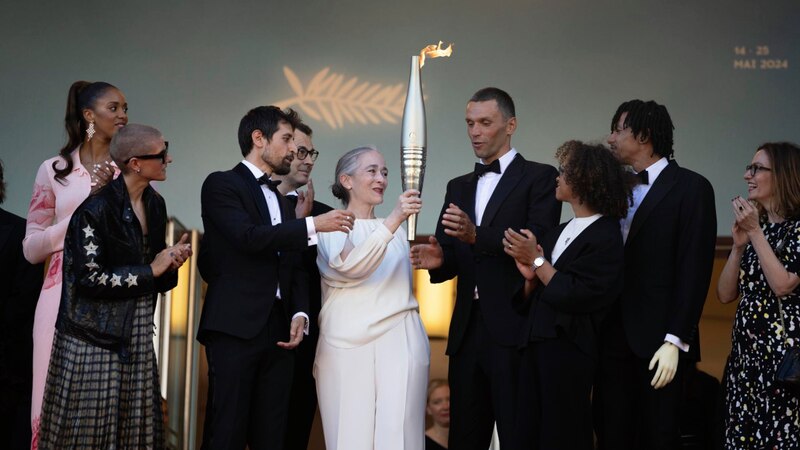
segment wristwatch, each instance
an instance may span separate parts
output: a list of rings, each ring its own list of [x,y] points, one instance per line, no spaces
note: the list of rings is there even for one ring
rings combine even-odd
[[[534,271],[543,265],[546,261],[546,260],[543,256],[539,256],[534,259],[532,267],[533,271]]]

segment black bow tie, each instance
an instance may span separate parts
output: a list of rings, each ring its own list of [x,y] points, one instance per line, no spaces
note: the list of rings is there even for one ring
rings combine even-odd
[[[637,180],[640,184],[649,185],[649,178],[647,170],[642,170],[642,171],[636,174],[635,175],[635,176]]]
[[[499,160],[495,160],[490,164],[487,165],[479,163],[475,163],[474,173],[476,177],[480,178],[481,177],[488,172],[493,172],[499,174],[501,173]]]
[[[267,174],[263,175],[257,179],[260,186],[261,185],[267,185],[267,187],[271,190],[275,192],[277,192],[277,187],[280,183],[281,185],[281,180],[271,180]]]

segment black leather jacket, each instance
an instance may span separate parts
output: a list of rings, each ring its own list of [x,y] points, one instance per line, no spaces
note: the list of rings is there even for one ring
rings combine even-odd
[[[68,334],[96,346],[118,352],[123,360],[128,360],[134,310],[139,299],[150,299],[155,306],[157,293],[169,290],[177,284],[177,271],[169,271],[155,279],[149,265],[157,253],[166,247],[165,239],[167,218],[164,199],[149,185],[142,194],[147,217],[149,240],[149,253],[142,253],[143,237],[140,224],[134,213],[123,177],[120,176],[95,194],[90,196],[80,205],[71,218],[64,245],[62,294],[56,328],[62,333]]]

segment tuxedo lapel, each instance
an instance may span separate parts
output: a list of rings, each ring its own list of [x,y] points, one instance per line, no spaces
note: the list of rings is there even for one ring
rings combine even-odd
[[[523,173],[524,158],[518,153],[502,175],[487,204],[481,222],[483,224],[490,224],[505,199],[513,190],[522,177]]]
[[[678,168],[677,162],[671,160],[668,165],[660,174],[644,198],[638,209],[636,210],[626,242],[631,242],[649,215],[674,186],[677,180]]]
[[[476,213],[475,209],[476,203],[477,178],[474,174],[470,174],[463,182],[462,189],[463,197],[463,202],[460,206],[469,216],[473,223],[476,223]]]
[[[289,215],[290,209],[294,209],[294,208],[287,198],[280,194],[276,192],[276,195],[279,203],[281,216],[281,222],[283,222],[294,218],[294,214]]]
[[[258,182],[251,172],[247,167],[240,163],[232,169],[241,176],[245,185],[257,207],[259,213],[264,223],[269,225],[271,222],[270,217],[264,194]]]

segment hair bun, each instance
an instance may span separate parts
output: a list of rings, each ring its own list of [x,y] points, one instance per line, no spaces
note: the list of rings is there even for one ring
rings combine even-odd
[[[348,194],[346,190],[339,182],[335,183],[331,186],[331,191],[334,196],[338,199],[342,201],[346,201],[348,196]]]

